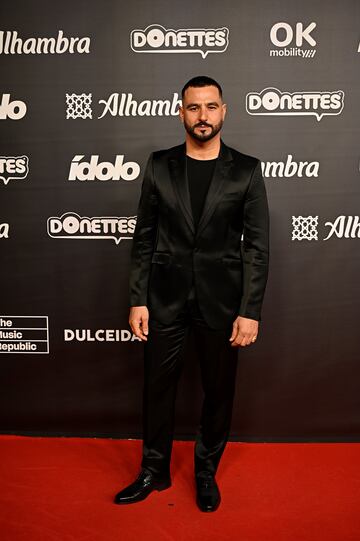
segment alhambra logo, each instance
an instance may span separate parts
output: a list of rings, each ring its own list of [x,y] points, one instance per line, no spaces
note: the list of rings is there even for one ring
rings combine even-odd
[[[101,107],[100,115],[96,119],[101,119],[107,116],[118,117],[127,117],[132,116],[149,117],[178,116],[178,109],[181,104],[181,99],[178,93],[174,92],[169,98],[162,99],[140,99],[131,93],[122,93],[114,92],[104,99],[98,100],[99,108]],[[93,119],[93,112],[93,97],[92,93],[83,93],[79,94],[71,93],[66,93],[66,119]]]
[[[72,54],[77,53],[90,53],[90,37],[65,37],[63,31],[59,30],[56,37],[31,37],[29,38],[19,37],[17,31],[0,31],[0,54],[23,54],[27,55],[32,54],[59,54],[68,53]]]
[[[360,223],[359,216],[351,216],[339,215],[332,221],[326,221],[324,225],[327,230],[327,236],[321,240],[327,241],[332,237],[351,239],[360,238]],[[293,228],[292,233],[292,240],[318,240],[318,224],[319,216],[292,216],[292,224]]]
[[[292,154],[288,154],[286,160],[287,161],[271,161],[261,162],[262,172],[264,178],[272,178],[276,179],[281,178],[319,178],[319,169],[320,165],[319,161],[295,161]]]

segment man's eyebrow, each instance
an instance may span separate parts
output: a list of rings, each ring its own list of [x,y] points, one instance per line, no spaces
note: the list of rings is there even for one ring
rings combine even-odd
[[[206,104],[207,106],[212,105],[219,106],[218,102],[207,102]],[[196,103],[191,103],[187,105],[186,108],[189,108],[193,106],[197,106],[200,104]]]

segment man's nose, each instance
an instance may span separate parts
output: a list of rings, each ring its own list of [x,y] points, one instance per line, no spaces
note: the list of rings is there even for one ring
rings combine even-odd
[[[199,119],[202,121],[206,121],[207,119],[207,112],[206,108],[200,108],[199,113]]]

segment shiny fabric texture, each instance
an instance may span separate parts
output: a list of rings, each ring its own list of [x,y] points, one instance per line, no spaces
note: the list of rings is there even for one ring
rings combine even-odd
[[[149,319],[149,330],[148,339],[144,344],[143,428],[143,454],[141,466],[148,469],[159,478],[168,478],[170,474],[170,467],[173,439],[175,403],[178,383],[184,364],[184,350],[189,331],[193,329],[200,367],[202,386],[204,395],[199,428],[195,438],[194,455],[194,475],[204,470],[215,474],[221,457],[228,440],[231,422],[238,356],[238,348],[230,345],[229,339],[231,335],[232,325],[223,330],[212,329],[208,326],[200,310],[194,286],[192,286],[186,303],[172,324],[163,324],[153,317]]]
[[[165,324],[172,323],[184,306],[193,282],[195,282],[199,305],[208,325],[214,329],[225,329],[239,315],[261,321],[261,308],[268,275],[269,255],[269,215],[266,191],[261,169],[261,162],[256,158],[239,152],[229,147],[221,140],[220,152],[208,190],[200,220],[196,229],[193,220],[189,190],[186,174],[186,143],[164,150],[153,152],[148,159],[144,174],[131,253],[130,286],[130,306],[148,306],[153,318]]]

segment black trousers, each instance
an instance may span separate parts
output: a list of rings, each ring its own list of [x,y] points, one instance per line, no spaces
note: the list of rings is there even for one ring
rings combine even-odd
[[[195,437],[194,456],[194,474],[206,470],[216,474],[219,462],[228,440],[231,422],[238,355],[238,347],[232,346],[229,340],[232,330],[232,324],[227,330],[214,330],[207,325],[201,314],[193,286],[184,308],[173,323],[165,325],[153,319],[150,312],[148,340],[144,344],[143,428],[143,453],[141,466],[150,470],[158,477],[170,477],[170,464],[173,440],[175,403],[178,380],[182,370],[184,359],[184,348],[189,329],[193,327],[194,337],[200,364],[202,386],[204,394],[199,428]]]

